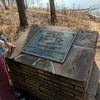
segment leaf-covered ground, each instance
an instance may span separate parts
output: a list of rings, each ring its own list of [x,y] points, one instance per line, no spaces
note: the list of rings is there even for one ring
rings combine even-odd
[[[16,9],[12,9],[5,11],[7,10],[0,9],[0,32],[1,32],[5,33],[7,37],[11,42],[15,41],[18,34],[19,21],[18,12]],[[61,13],[57,12],[57,19],[56,26],[62,26],[74,28],[80,28],[84,29],[89,30],[90,21],[89,20],[88,16],[86,14],[81,12],[82,13],[78,12],[68,12],[64,13],[60,12]],[[42,25],[50,25],[50,16],[49,12],[45,11],[47,10],[35,9],[28,9],[26,12],[28,20],[29,25],[35,24]]]

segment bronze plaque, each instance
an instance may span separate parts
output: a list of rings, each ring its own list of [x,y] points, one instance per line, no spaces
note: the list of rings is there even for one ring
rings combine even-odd
[[[25,46],[22,51],[24,53],[28,54],[33,55],[44,58],[54,61],[58,62],[63,63],[68,53],[75,38],[77,34],[77,33],[69,31],[60,32],[52,31],[42,30],[40,30],[35,33],[35,34]]]

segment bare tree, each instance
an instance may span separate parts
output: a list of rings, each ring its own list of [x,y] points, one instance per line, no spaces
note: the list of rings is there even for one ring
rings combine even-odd
[[[32,1],[33,7],[34,8],[35,1],[34,0]]]
[[[19,14],[20,26],[20,27],[24,27],[28,26],[27,17],[26,18],[25,7],[24,0],[16,0]]]
[[[6,10],[8,10],[8,8],[6,4],[6,1],[4,0],[2,0],[2,2]]]
[[[28,6],[28,1],[26,0],[24,0],[25,4],[25,7],[27,10]]]
[[[55,25],[56,20],[56,16],[55,5],[54,0],[49,0],[50,6],[51,19],[51,24],[54,25]]]
[[[16,0],[10,0],[10,3],[11,7],[15,7],[16,4]]]
[[[8,0],[8,6],[10,6],[10,0]]]

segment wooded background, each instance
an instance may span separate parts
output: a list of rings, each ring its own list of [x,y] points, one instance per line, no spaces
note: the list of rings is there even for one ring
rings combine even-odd
[[[2,6],[6,9],[4,10],[7,10],[11,8],[18,8],[19,16],[20,23],[20,27],[24,27],[28,26],[27,17],[26,16],[25,9],[32,8],[34,8],[34,4],[35,6],[36,2],[38,6],[36,6],[40,9],[41,9],[45,8],[41,5],[43,5],[41,2],[41,0],[35,0],[37,1],[31,0],[0,0],[0,6]],[[47,9],[50,13],[50,21],[51,25],[55,25],[56,21],[57,21],[56,14],[56,9],[57,5],[55,3],[56,0],[48,0],[48,2],[46,6],[47,6]],[[99,8],[95,7],[90,8],[92,7],[85,9],[81,9],[79,8],[75,9],[74,6],[75,6],[74,4],[71,10],[74,11],[73,13],[76,13],[74,12],[76,11],[81,12],[85,11],[85,13],[87,13],[91,18],[95,18],[94,17],[90,15],[90,12]],[[62,4],[61,10],[65,13],[68,13],[68,9],[66,9],[66,7]]]

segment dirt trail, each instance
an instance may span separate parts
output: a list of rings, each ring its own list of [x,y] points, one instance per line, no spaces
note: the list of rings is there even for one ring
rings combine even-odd
[[[91,27],[92,31],[97,31],[99,34],[97,42],[96,54],[95,59],[96,65],[97,65],[99,69],[99,73],[100,71],[100,23],[92,22],[91,23]],[[99,84],[97,92],[96,100],[100,100],[100,73],[99,74]]]
[[[96,54],[95,59],[97,65],[100,70],[100,23],[97,23],[92,21],[91,24],[91,30],[93,31],[97,31],[99,34],[97,44]]]

